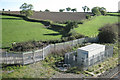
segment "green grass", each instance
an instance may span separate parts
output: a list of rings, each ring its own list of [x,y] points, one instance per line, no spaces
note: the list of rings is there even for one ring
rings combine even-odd
[[[50,66],[46,63],[42,61],[38,62],[37,63],[24,66],[17,67],[19,66],[15,67],[16,66],[9,67],[8,65],[7,69],[3,69],[4,72],[2,72],[2,78],[49,78],[53,76],[57,73],[53,68],[49,67]],[[11,71],[13,70],[15,71],[11,73],[7,73],[7,71]]]
[[[25,21],[22,19],[18,17],[6,16],[2,16],[3,20],[2,18],[2,46],[4,47],[11,46],[11,43],[16,42],[22,42],[32,40],[45,40],[56,39],[61,37],[61,35],[53,35],[51,34],[55,34],[59,33],[52,30],[47,29],[43,27],[44,25],[40,23],[35,22],[31,22]]]
[[[19,17],[7,16],[2,16],[3,20],[2,18],[2,45],[3,47],[7,47],[11,46],[11,43],[16,42],[23,42],[31,40],[44,40],[59,39],[61,38],[61,35],[59,35],[59,32],[53,30],[47,29],[43,27],[44,25],[40,23],[34,22],[29,22],[24,20]],[[98,34],[98,29],[108,23],[114,23],[118,22],[118,17],[116,16],[96,16],[98,17],[94,18],[93,19],[88,21],[88,20],[83,23],[85,24],[79,24],[79,27],[74,29],[76,30],[76,31],[84,35],[89,36],[93,36]],[[0,16],[1,18],[1,14]]]
[[[120,13],[106,13],[109,15],[120,15]]]
[[[117,23],[118,21],[118,17],[116,16],[98,16],[93,19],[88,21],[83,24],[79,24],[79,27],[74,29],[76,30],[76,31],[84,35],[91,37],[91,36],[95,36],[100,32],[98,30],[101,26],[102,28],[105,24],[109,23],[112,24],[113,23]]]

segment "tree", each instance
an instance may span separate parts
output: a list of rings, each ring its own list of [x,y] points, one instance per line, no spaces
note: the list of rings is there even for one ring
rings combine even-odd
[[[70,11],[72,9],[69,7],[65,9],[67,10],[65,11]]]
[[[107,12],[105,11],[101,11],[102,16],[103,15],[106,15]]]
[[[92,9],[92,13],[95,15],[102,15],[100,14],[105,15],[106,15],[107,11],[106,8],[102,7],[95,7],[93,8]]]
[[[73,21],[68,21],[66,27],[65,25],[65,29],[66,33],[69,33],[73,28],[77,28],[78,26],[77,22]]]
[[[62,38],[66,38],[65,37],[69,39],[70,40],[71,40],[76,37],[79,37],[79,35],[80,34],[76,33],[77,32],[73,29],[78,27],[78,23],[74,21],[67,21],[67,23],[63,30]]]
[[[100,6],[99,11],[106,11],[106,8],[102,7],[101,8]]]
[[[34,5],[25,3],[21,5],[20,9],[23,9],[19,12],[22,14],[25,14],[26,17],[33,15],[33,9],[32,11],[33,7],[33,6]]]
[[[74,12],[78,10],[75,8],[70,10]]]
[[[10,8],[8,11],[10,12]]]
[[[42,10],[39,11],[42,12]]]
[[[5,9],[2,9],[2,11],[5,11]]]
[[[46,9],[45,12],[50,12],[50,10]]]
[[[62,12],[66,9],[59,9],[59,12]]]
[[[102,7],[98,9],[100,10],[98,11],[100,11],[102,15],[106,15],[107,11],[106,8]]]
[[[101,12],[99,11],[100,7],[93,7],[92,9],[92,13],[95,15],[101,15]]]
[[[87,12],[91,10],[89,9],[91,8],[87,7]]]
[[[104,43],[114,43],[117,39],[118,32],[117,34],[118,26],[116,24],[110,25],[112,24],[108,24],[98,30],[100,31],[98,35],[99,39],[99,42]]]
[[[86,19],[90,19],[91,17],[91,16],[87,14],[86,17]]]
[[[85,6],[81,8],[84,10],[84,13],[87,8],[87,6]]]

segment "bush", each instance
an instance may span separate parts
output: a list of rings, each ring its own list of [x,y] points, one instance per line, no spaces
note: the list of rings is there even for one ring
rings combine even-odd
[[[95,74],[101,73],[100,72],[100,71],[96,71]]]
[[[73,29],[78,27],[78,23],[74,21],[68,21],[67,24],[64,29],[64,32],[66,32],[66,35],[68,33]]]
[[[85,22],[82,20],[77,22],[79,24],[83,24]]]
[[[90,19],[92,17],[90,15],[86,15],[86,19]]]
[[[11,52],[12,51],[27,51],[35,49],[42,48],[44,46],[42,45],[47,45],[47,43],[45,44],[40,41],[30,41],[26,42],[16,43],[12,44]]]
[[[107,12],[105,11],[101,11],[102,16],[103,15],[106,15]]]
[[[81,34],[76,32],[75,30],[71,30],[69,33],[63,36],[62,37],[61,39],[65,40],[64,39],[68,41],[77,39],[85,37],[85,36]]]
[[[99,37],[99,41],[103,43],[114,43],[116,38],[116,34],[114,32],[107,30],[103,30],[105,31],[101,31],[98,36]]]
[[[117,26],[115,24],[113,25],[108,24],[106,25],[102,28],[99,29],[99,31],[100,31],[98,35],[99,39],[99,42],[104,43],[114,43],[116,41],[117,37],[117,34],[119,34],[115,32],[117,32]]]
[[[99,7],[94,7],[93,9],[92,7],[92,12],[93,14],[98,16],[102,14],[101,13],[99,10]]]
[[[79,34],[81,33],[77,33],[75,30],[71,30],[69,33],[70,38],[74,38],[71,40],[78,39],[86,36]],[[68,37],[68,39],[69,39],[69,38]]]
[[[73,73],[77,74],[81,72],[78,72],[78,68],[76,67],[72,67],[65,72],[69,73]]]

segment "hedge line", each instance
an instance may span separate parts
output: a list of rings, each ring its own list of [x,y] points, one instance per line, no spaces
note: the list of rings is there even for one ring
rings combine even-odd
[[[5,13],[0,13],[0,15],[5,15],[18,17],[22,17],[24,20],[32,22],[39,22],[45,25],[46,26],[53,25],[51,26],[63,27],[62,25],[54,24],[52,21],[48,20],[40,20],[27,17],[26,16],[21,14],[17,14]]]
[[[119,16],[120,18],[120,15],[111,14],[107,14],[105,15],[112,16]]]

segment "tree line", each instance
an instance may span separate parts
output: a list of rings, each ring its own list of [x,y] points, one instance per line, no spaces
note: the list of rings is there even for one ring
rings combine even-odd
[[[73,8],[73,9],[69,7],[65,9],[59,9],[59,12],[64,12],[66,9],[66,11],[70,11],[75,12],[76,11],[77,13],[77,9],[75,8]]]
[[[26,17],[33,15],[34,10],[32,10],[33,8],[33,6],[34,5],[25,3],[21,5],[20,8],[21,9],[20,12],[21,14],[25,14],[25,16],[28,16]],[[106,15],[107,11],[106,8],[102,7],[93,7],[91,10],[91,11],[93,14],[98,16],[99,15]],[[67,12],[72,11],[73,12],[77,12],[77,9],[76,8],[72,8],[68,7],[64,9],[59,9],[59,12],[64,12],[66,9]],[[83,6],[82,8],[84,12],[89,12],[90,10],[91,9],[87,6]],[[46,9],[45,12],[50,12],[50,10]],[[3,13],[5,10],[6,9],[3,9]],[[41,9],[40,12],[42,12]],[[10,11],[9,9],[8,11]]]

